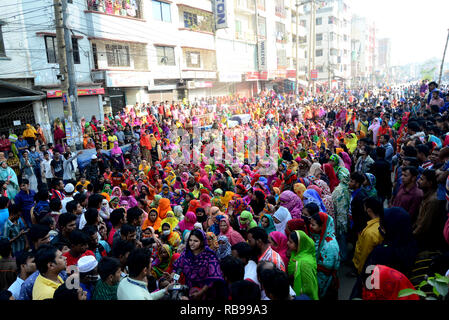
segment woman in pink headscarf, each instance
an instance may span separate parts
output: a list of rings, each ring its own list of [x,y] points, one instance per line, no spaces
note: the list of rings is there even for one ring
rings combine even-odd
[[[300,219],[302,215],[302,211],[303,205],[301,198],[293,192],[289,190],[282,192],[279,198],[280,202],[280,205],[287,209],[290,213],[291,217],[294,219]]]
[[[201,169],[200,174],[201,177],[199,181],[202,185],[210,191],[212,191],[212,187],[209,181],[208,175],[204,169]]]
[[[205,193],[202,193],[199,200],[200,200],[200,207],[205,209],[206,213],[208,212],[208,208],[210,208],[212,206],[211,201],[211,199],[209,195]]]
[[[283,233],[278,231],[274,231],[270,233],[268,238],[272,249],[278,253],[281,257],[285,265],[287,266],[289,262],[289,260],[287,256],[287,244],[288,240],[286,235]]]
[[[122,171],[124,170],[124,163],[123,152],[119,146],[117,141],[114,142],[114,147],[110,152],[114,167]]]
[[[230,224],[230,222],[228,216],[225,216],[225,217],[221,219],[219,225],[220,231],[220,235],[223,235],[227,237],[231,246],[240,242],[245,242],[245,241],[241,234],[233,229]]]
[[[345,165],[346,169],[348,169],[349,172],[351,172],[351,169],[352,161],[348,154],[345,152],[341,152],[340,155]]]
[[[378,118],[374,118],[373,123],[368,127],[368,131],[371,131],[373,135],[372,134],[374,144],[377,145],[378,133],[379,130],[381,126],[380,122]]]
[[[194,228],[195,223],[197,222],[197,218],[195,214],[191,211],[188,211],[182,221],[180,221],[178,225],[181,232],[182,233],[186,230],[192,231]]]

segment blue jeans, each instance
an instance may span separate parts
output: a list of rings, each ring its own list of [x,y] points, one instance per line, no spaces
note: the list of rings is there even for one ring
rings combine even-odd
[[[340,232],[337,233],[336,238],[337,241],[339,246],[340,252],[341,261],[346,261],[347,257],[347,246],[346,233],[340,231]]]

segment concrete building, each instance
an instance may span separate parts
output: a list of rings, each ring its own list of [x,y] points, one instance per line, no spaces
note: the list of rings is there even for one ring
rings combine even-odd
[[[298,35],[296,35],[296,0],[227,0],[226,29],[215,29],[214,0],[137,0],[112,2],[103,0],[68,0],[68,14],[67,27],[71,30],[79,106],[78,114],[89,120],[93,115],[102,120],[104,112],[117,111],[128,105],[145,102],[188,99],[192,100],[209,96],[223,96],[233,92],[247,97],[262,90],[274,88],[280,91],[292,91],[297,78],[296,69],[296,56],[298,56],[298,78],[305,79],[305,27],[298,24]],[[50,123],[57,118],[64,118],[60,87],[53,0],[21,1],[5,0],[0,5],[3,10],[0,16],[0,79],[23,88],[43,93],[46,98],[37,100],[34,110],[41,110],[40,114],[30,111],[34,118],[24,119],[20,122],[43,122],[50,133]],[[299,7],[298,15],[303,16],[303,8]],[[296,54],[296,38],[300,39]]]
[[[377,56],[377,62],[376,67],[379,73],[380,78],[389,79],[390,75],[391,59],[391,39],[389,38],[380,38],[382,39],[378,39]]]
[[[7,113],[1,118],[0,131],[6,133],[10,129],[14,129],[18,135],[22,132],[27,123],[40,123],[48,140],[52,142],[51,133],[51,124],[57,118],[64,119],[60,81],[58,80],[59,66],[57,62],[57,50],[56,33],[54,23],[54,9],[52,0],[26,1],[3,0],[0,5],[0,39],[2,51],[0,55],[0,79],[2,83],[0,87],[0,93],[8,98],[1,104],[2,112]],[[103,116],[102,87],[91,78],[91,67],[90,46],[88,37],[77,32],[72,32],[73,55],[78,93],[78,114],[85,117],[89,121],[94,114],[100,120]],[[72,12],[75,3],[69,5]]]
[[[375,23],[366,18],[355,15],[352,18],[351,50],[352,54],[351,69],[351,74],[353,82],[353,85],[360,85],[368,83],[372,84],[375,82],[376,60],[377,49],[376,44],[376,32]]]
[[[314,54],[315,58],[315,66],[311,65],[311,70],[318,70],[318,75],[316,84],[328,87],[330,82],[332,88],[342,88],[350,85],[351,79],[351,10],[347,0],[329,0],[324,2],[320,2],[316,1],[315,30],[315,52],[308,53],[308,57]],[[310,43],[311,17],[312,13],[310,3],[305,6],[305,16],[301,20],[301,25],[305,26],[308,32],[306,41],[308,48]],[[306,76],[310,77],[310,71],[309,69]]]

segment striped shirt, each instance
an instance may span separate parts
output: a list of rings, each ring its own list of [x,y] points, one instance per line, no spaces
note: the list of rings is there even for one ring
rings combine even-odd
[[[21,230],[25,230],[26,228],[21,218],[19,218],[17,222],[18,223],[13,223],[12,221],[8,219],[5,223],[3,231],[3,235],[10,240],[15,237],[19,234]],[[18,238],[13,242],[12,241],[11,245],[13,256],[17,256],[19,254],[24,250],[26,245],[26,241],[25,234],[24,234]]]
[[[271,246],[269,246],[265,252],[259,257],[258,261],[268,261],[273,262],[276,266],[278,268],[282,271],[286,272],[286,269],[281,257],[280,256],[276,251],[272,250]]]

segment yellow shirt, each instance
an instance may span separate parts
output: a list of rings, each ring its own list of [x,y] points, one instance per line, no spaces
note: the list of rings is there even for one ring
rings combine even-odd
[[[64,282],[60,276],[58,276],[58,281],[61,283],[56,283],[51,280],[44,277],[40,274],[39,274],[34,284],[32,292],[32,300],[36,300],[53,299],[53,296],[55,291],[60,285],[64,283]]]
[[[372,251],[375,247],[383,242],[383,238],[378,229],[380,224],[380,218],[376,218],[369,221],[364,229],[359,236],[357,241],[353,259],[354,266],[356,267],[359,273],[361,273],[367,258]]]

